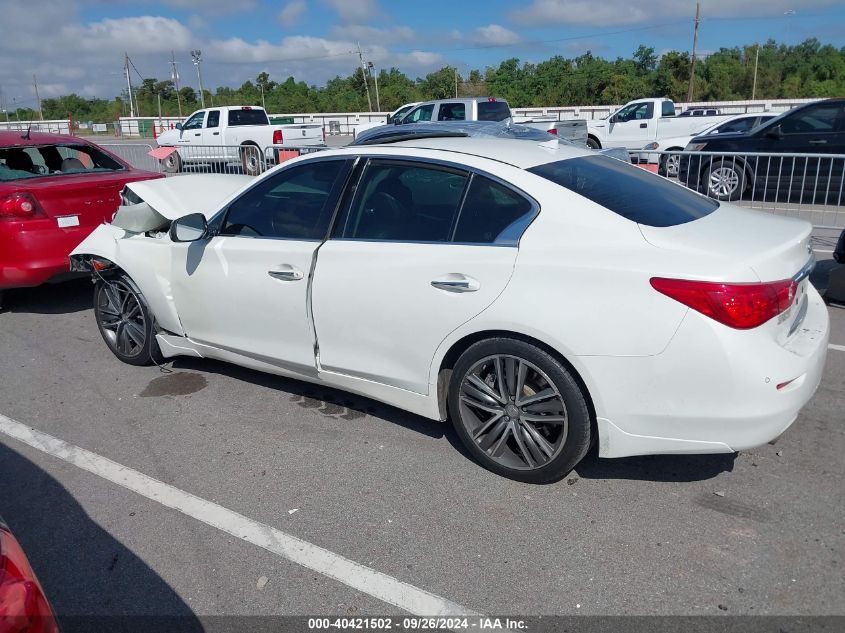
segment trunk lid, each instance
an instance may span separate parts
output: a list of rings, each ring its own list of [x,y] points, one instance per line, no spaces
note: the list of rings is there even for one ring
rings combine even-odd
[[[740,208],[727,204],[722,204],[719,209],[704,217],[691,222],[669,227],[655,227],[639,225],[644,238],[651,244],[661,249],[676,250],[687,252],[694,256],[712,257],[750,268],[759,281],[766,282],[790,279],[804,267],[812,255],[810,240],[812,227],[807,221]],[[726,282],[743,282],[751,279],[721,279]]]

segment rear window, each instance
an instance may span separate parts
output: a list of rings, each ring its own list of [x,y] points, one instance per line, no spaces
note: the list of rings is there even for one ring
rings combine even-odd
[[[667,227],[686,223],[708,215],[719,207],[719,203],[695,193],[686,188],[621,161],[604,156],[587,156],[539,165],[528,170],[584,197],[636,223],[656,227]]]
[[[484,101],[478,103],[478,121],[503,121],[511,116],[510,109],[506,101]]]
[[[241,109],[239,110],[230,110],[228,114],[228,126],[268,125],[269,121],[264,110],[250,109]]]
[[[43,145],[0,148],[0,182],[5,182],[45,176],[58,176],[71,174],[109,172],[126,169],[123,165],[107,154],[92,146],[81,144],[63,144],[61,145]]]

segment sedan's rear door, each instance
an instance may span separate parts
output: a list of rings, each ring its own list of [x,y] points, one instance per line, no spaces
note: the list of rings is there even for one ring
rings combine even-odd
[[[513,272],[519,236],[537,211],[536,203],[501,182],[448,166],[405,160],[372,159],[365,167],[354,196],[336,222],[334,234],[319,250],[312,292],[312,307],[319,350],[320,370],[361,378],[419,393],[427,393],[430,368],[436,350],[449,333],[487,308],[504,290]]]

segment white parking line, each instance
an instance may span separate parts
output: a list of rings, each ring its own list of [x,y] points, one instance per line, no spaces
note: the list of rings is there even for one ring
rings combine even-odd
[[[128,467],[47,434],[0,414],[0,433],[87,471],[238,538],[263,548],[299,565],[327,576],[357,590],[416,615],[429,616],[478,616],[474,612],[448,600],[357,563],[332,552],[155,479]]]
[[[828,347],[830,349],[840,351],[845,351],[845,346],[841,345],[829,344]]]

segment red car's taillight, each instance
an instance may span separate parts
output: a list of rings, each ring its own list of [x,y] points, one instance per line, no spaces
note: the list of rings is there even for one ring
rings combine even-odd
[[[654,289],[707,316],[723,324],[736,329],[751,329],[759,326],[788,309],[793,302],[797,288],[796,282],[792,279],[766,283],[720,283],[664,278],[653,278],[649,281]]]
[[[283,134],[281,130],[274,130],[272,140],[272,144],[275,145],[279,145],[283,143]]]
[[[22,549],[10,532],[0,523],[0,629],[5,633],[58,633],[59,629],[42,589],[29,564]]]
[[[550,128],[548,131],[548,133],[553,135],[557,135],[558,133],[556,128]]]
[[[17,220],[24,219],[30,219],[44,215],[40,205],[34,196],[29,193],[13,193],[13,194],[0,198],[0,220],[9,219]]]

